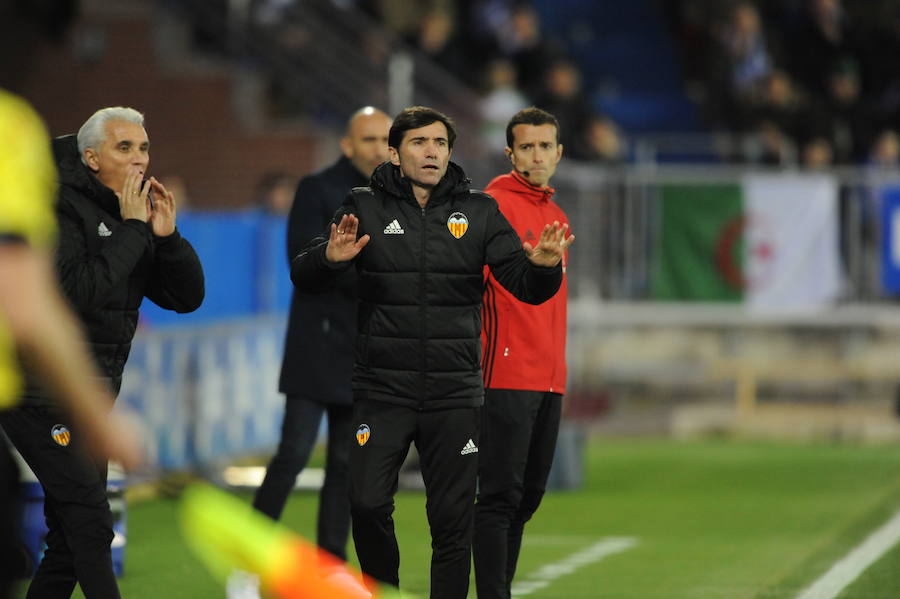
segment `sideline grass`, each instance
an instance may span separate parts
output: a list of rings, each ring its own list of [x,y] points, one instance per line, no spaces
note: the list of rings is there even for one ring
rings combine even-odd
[[[842,592],[837,599],[873,599],[887,597],[900,597],[900,544],[872,566]]]
[[[596,440],[589,445],[587,483],[577,492],[550,494],[527,530],[517,580],[525,580],[544,565],[559,562],[608,536],[635,537],[638,545],[560,576],[528,599],[706,599],[791,599],[900,507],[900,447],[771,443],[721,440],[682,442],[663,440]],[[223,593],[186,550],[175,529],[173,501],[157,500],[129,506],[129,543],[122,594],[129,599],[223,597]],[[396,526],[401,547],[401,579],[403,587],[424,597],[428,592],[430,544],[424,514],[424,497],[416,493],[400,493],[397,498]],[[898,596],[900,549],[895,548],[841,595],[841,599],[885,599]],[[292,496],[284,515],[285,523],[305,536],[314,537],[315,494],[301,493]]]

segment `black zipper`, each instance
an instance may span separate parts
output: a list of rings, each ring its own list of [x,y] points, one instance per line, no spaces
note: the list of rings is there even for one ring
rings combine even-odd
[[[426,397],[427,383],[426,385],[427,374],[426,369],[427,363],[426,350],[427,346],[426,339],[427,316],[426,303],[427,295],[425,286],[427,278],[426,273],[426,233],[427,223],[425,206],[421,207],[421,245],[420,268],[420,302],[419,306],[420,312],[420,374],[421,388],[419,398],[419,410],[423,409]]]

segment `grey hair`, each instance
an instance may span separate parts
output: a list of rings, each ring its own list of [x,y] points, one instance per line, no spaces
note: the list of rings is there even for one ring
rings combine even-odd
[[[143,126],[144,122],[144,115],[133,108],[117,106],[118,107],[108,107],[97,110],[80,128],[77,135],[77,145],[82,162],[86,164],[84,157],[85,150],[89,148],[96,150],[105,138],[106,134],[106,123],[113,120],[125,121]]]

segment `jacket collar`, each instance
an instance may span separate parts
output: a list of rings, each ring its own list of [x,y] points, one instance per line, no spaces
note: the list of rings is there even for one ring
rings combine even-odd
[[[372,176],[371,185],[373,189],[380,189],[393,196],[418,204],[415,198],[410,181],[401,176],[400,168],[388,161],[383,163],[376,168]],[[469,192],[470,188],[470,182],[461,167],[451,161],[444,176],[433,189],[427,205],[434,205],[442,203],[457,194]]]
[[[498,176],[494,180],[490,182],[489,187],[501,189],[529,199],[536,202],[549,201],[555,193],[555,189],[549,186],[544,188],[535,186],[530,183],[521,175],[514,170],[507,174]]]
[[[75,134],[71,134],[55,138],[52,142],[52,147],[58,170],[60,185],[70,187],[98,205],[107,212],[120,218],[120,211],[119,202],[115,192],[100,182],[87,166],[82,163]]]

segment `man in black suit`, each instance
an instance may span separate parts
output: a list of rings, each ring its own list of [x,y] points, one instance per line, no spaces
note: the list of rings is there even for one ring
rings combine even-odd
[[[268,467],[265,478],[255,496],[254,507],[271,518],[278,520],[297,476],[307,463],[316,440],[323,411],[328,414],[328,437],[325,480],[320,495],[317,536],[318,545],[345,561],[350,522],[348,490],[349,453],[353,439],[351,378],[353,369],[357,295],[355,270],[348,269],[327,292],[319,294],[293,294],[279,388],[287,397],[280,444]],[[340,143],[343,155],[335,164],[300,180],[289,216],[287,235],[288,259],[292,259],[313,238],[321,235],[331,223],[334,214],[353,187],[368,185],[373,169],[388,158],[388,134],[392,121],[386,113],[371,107],[359,109],[349,120],[346,133]]]

